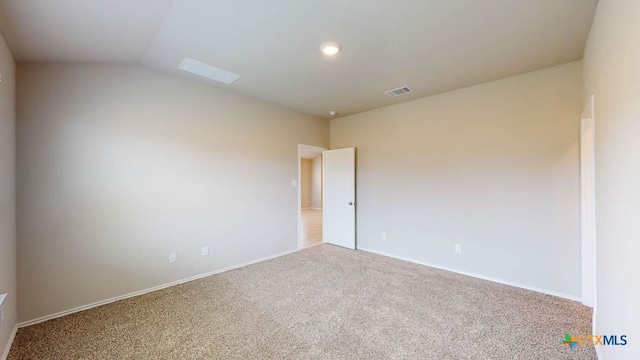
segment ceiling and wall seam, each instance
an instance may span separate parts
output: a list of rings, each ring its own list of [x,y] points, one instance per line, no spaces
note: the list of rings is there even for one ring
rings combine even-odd
[[[158,35],[159,31],[162,27],[164,24],[166,20],[168,15],[170,14],[172,10],[175,5],[176,0],[173,0],[171,5],[165,14],[163,20],[159,24],[150,40],[148,42],[146,46],[144,51],[142,52],[137,61],[138,64],[143,65],[144,65],[143,59],[146,57],[150,47],[155,40]]]

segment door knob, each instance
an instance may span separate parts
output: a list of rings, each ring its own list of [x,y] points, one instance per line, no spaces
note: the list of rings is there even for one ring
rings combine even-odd
[[[349,205],[353,205],[353,202],[349,202]]]

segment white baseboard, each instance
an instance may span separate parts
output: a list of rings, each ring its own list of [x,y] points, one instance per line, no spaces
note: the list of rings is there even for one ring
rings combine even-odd
[[[53,314],[30,320],[17,324],[18,328],[29,326],[78,312],[104,305],[117,301],[138,296],[188,282],[236,269],[261,262],[290,254],[300,250],[295,249],[250,261],[224,268],[186,278],[146,289],[123,295],[100,301],[63,311]]]
[[[304,207],[300,209],[304,211],[305,210],[310,210],[313,208],[308,207]]]
[[[18,327],[17,323],[14,327],[2,354],[0,357],[0,360],[5,360],[7,359],[13,342],[16,335],[18,328]]]
[[[507,285],[521,288],[563,298],[574,301],[581,302],[580,298],[575,296],[530,286],[516,283],[478,274],[468,272],[442,266],[394,255],[374,250],[358,247],[358,250],[362,250],[368,252],[410,262],[435,268],[460,274]]]
[[[322,210],[322,208],[312,207],[308,209],[315,210]]]

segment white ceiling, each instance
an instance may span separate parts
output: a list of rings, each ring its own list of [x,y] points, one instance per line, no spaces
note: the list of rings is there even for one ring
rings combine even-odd
[[[141,59],[172,5],[174,0],[0,0],[0,29],[17,61],[36,62],[136,62]]]
[[[0,29],[18,62],[116,62],[137,63],[191,77],[177,68],[184,57],[191,57],[243,76],[230,86],[203,79],[212,85],[262,99],[307,113],[327,117],[330,109],[346,115],[581,59],[597,0],[270,0],[0,0]],[[340,42],[344,51],[335,59],[326,59],[319,53],[319,45],[328,40]],[[390,99],[383,91],[406,85],[413,89],[414,93]]]

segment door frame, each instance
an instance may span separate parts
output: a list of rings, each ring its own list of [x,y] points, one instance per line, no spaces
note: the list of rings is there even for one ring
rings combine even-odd
[[[580,159],[581,223],[582,291],[582,303],[593,308],[595,313],[597,298],[596,287],[597,283],[596,268],[597,268],[596,259],[597,252],[595,198],[595,96],[591,95],[581,115],[580,122]]]
[[[298,250],[302,250],[302,223],[301,218],[302,204],[301,173],[301,166],[302,154],[304,151],[311,152],[317,152],[322,155],[322,151],[328,150],[328,148],[302,144],[298,144],[297,179],[297,213],[298,235]],[[324,195],[324,181],[322,187],[323,197]]]

